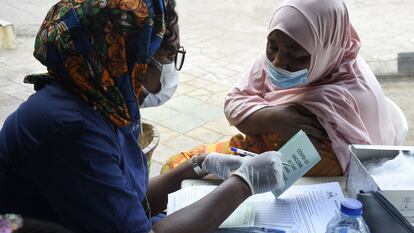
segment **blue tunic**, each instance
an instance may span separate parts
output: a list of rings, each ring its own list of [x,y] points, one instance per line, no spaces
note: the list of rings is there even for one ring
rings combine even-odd
[[[54,83],[45,87],[33,95],[8,117],[0,133],[0,213],[16,213],[36,218],[58,222],[75,231],[88,232],[134,232],[147,233],[151,228],[150,222],[146,216],[143,205],[147,188],[148,175],[147,162],[137,142],[139,128],[129,133],[116,129],[101,115],[79,97],[58,84]]]

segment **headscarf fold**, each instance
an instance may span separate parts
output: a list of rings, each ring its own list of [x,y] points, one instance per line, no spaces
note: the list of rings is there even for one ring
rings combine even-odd
[[[166,30],[165,8],[166,2],[162,0],[61,0],[51,8],[41,26],[36,38],[34,55],[43,65],[47,66],[48,74],[30,75],[25,78],[25,82],[35,84],[35,90],[54,80],[79,94],[87,102],[104,114],[115,127],[135,126],[140,121],[138,102],[138,97],[141,90],[141,79],[146,72],[149,60],[160,46]]]
[[[390,112],[387,108],[383,91],[375,77],[365,62],[358,54],[360,43],[359,37],[351,25],[346,7],[342,0],[286,0],[274,15],[269,26],[269,34],[276,30],[283,31],[308,51],[311,55],[309,71],[309,83],[304,86],[284,90],[272,84],[266,72],[268,68],[265,54],[261,55],[246,75],[227,96],[225,100],[225,113],[231,125],[237,125],[254,112],[264,107],[293,104],[297,104],[303,106],[316,115],[332,142],[332,146],[344,172],[348,171],[349,157],[348,144],[384,144],[391,145],[395,143],[396,132],[392,124]]]

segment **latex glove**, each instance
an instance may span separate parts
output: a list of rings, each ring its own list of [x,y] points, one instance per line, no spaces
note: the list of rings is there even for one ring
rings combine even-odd
[[[239,169],[235,171],[234,175],[241,177],[249,186],[251,190],[252,195],[262,193],[279,189],[284,186],[283,174],[283,170],[281,158],[282,156],[280,152],[273,151],[269,151],[262,154],[258,156],[245,160]]]
[[[228,154],[222,154],[214,152],[212,152],[207,155],[201,166],[203,171],[214,175],[224,180],[228,178],[229,177],[231,172],[237,169],[241,166],[243,161],[247,159],[247,158],[242,157]]]

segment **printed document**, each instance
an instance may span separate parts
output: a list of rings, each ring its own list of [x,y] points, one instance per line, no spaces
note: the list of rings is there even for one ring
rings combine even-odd
[[[325,232],[326,226],[329,221],[339,209],[340,204],[344,197],[338,182],[320,184],[310,185],[296,185],[292,187],[277,198],[271,192],[255,195],[249,198],[239,206],[227,220],[219,227],[223,229],[217,232],[231,232],[232,229],[238,229],[232,232],[268,232],[271,230],[289,233],[316,233]],[[168,214],[171,214],[180,209],[200,199],[218,186],[190,186],[169,195],[168,200]]]

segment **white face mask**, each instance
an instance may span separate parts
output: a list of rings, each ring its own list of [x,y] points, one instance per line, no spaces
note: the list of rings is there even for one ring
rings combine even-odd
[[[159,92],[155,94],[153,94],[148,91],[143,87],[143,91],[147,95],[140,107],[143,108],[160,106],[169,100],[174,94],[178,86],[178,73],[175,67],[174,61],[169,64],[164,64],[162,70],[160,78],[161,88]]]

